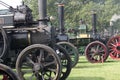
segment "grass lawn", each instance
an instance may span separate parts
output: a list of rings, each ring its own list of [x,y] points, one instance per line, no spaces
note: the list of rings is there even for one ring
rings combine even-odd
[[[107,61],[103,63],[90,63],[86,60],[85,56],[80,56],[78,64],[77,63],[76,67],[73,68],[68,78],[66,79],[69,80],[120,80],[120,61],[114,60],[110,59],[112,58],[107,59]]]

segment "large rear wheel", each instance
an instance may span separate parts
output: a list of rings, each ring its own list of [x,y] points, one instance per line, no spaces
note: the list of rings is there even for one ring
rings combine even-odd
[[[19,55],[16,63],[16,68],[17,72],[21,79],[22,80],[59,80],[59,79],[61,75],[61,65],[59,57],[57,55],[53,49],[47,46],[40,44],[36,44],[29,46],[24,49]]]
[[[119,59],[120,61],[120,36],[115,36],[110,39],[109,40],[107,43],[108,48],[110,56],[112,59],[117,59],[118,60]]]
[[[1,26],[0,29],[0,62],[4,62],[1,60],[6,58],[6,54],[8,50],[8,41],[7,36],[5,31]]]

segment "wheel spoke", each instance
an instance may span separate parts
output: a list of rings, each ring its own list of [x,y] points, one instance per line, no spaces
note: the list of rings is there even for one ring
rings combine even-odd
[[[109,43],[113,46],[116,47],[116,45],[112,43]]]
[[[116,38],[115,41],[116,45],[118,42]]]
[[[27,73],[32,73],[34,71],[30,69],[29,70],[25,69],[24,69],[22,69],[23,75]]]
[[[25,58],[33,65],[35,65],[35,63],[28,57]]]
[[[51,61],[53,62],[49,62],[42,65],[45,67],[52,65],[56,63],[56,61]]]
[[[98,53],[103,53],[104,54],[105,53],[104,49],[100,50],[99,49]]]
[[[99,43],[96,48],[96,51],[98,51],[100,46],[99,47]]]
[[[44,80],[44,77],[41,73],[41,75],[37,72],[36,74],[35,72],[36,80]]]
[[[117,51],[111,50],[110,54],[112,54],[116,52]]]
[[[38,57],[37,55],[38,63],[41,63],[42,58],[44,58],[43,54],[44,56],[44,52],[41,48],[39,55]]]

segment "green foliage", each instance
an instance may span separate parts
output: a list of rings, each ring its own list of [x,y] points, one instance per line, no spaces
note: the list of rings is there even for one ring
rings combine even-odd
[[[33,17],[34,19],[38,19],[38,6],[37,1],[39,0],[24,0],[25,4],[27,4],[32,10]]]
[[[52,23],[56,26],[58,26],[57,8],[57,4],[55,3],[63,1],[65,4],[65,27],[68,28],[77,28],[75,27],[79,26],[79,21],[81,18],[85,20],[85,22],[89,25],[88,27],[89,31],[92,27],[91,20],[92,20],[91,17],[92,14],[91,13],[92,10],[95,10],[97,14],[97,28],[98,30],[102,30],[109,27],[109,23],[110,19],[111,18],[113,14],[117,13],[118,15],[120,12],[120,0],[47,0],[47,12],[48,16],[55,16],[56,18],[56,20]],[[24,0],[27,4],[29,1],[29,5],[30,7],[33,11],[34,18],[37,19],[38,17],[37,0]]]

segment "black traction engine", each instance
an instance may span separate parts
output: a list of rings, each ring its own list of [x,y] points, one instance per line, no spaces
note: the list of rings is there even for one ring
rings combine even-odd
[[[65,80],[68,76],[71,70],[71,61],[70,57],[67,53],[65,49],[61,46],[57,44],[53,38],[52,34],[54,34],[52,26],[48,26],[48,22],[51,20],[45,16],[47,16],[46,13],[47,13],[46,6],[47,1],[45,0],[38,0],[38,6],[39,16],[39,20],[35,21],[33,20],[32,11],[28,6],[24,4],[24,1],[21,6],[17,6],[17,8],[14,8],[5,3],[1,1],[0,2],[0,3],[10,9],[8,9],[0,10],[0,62],[9,66],[14,67],[16,66],[16,70],[21,80]]]

